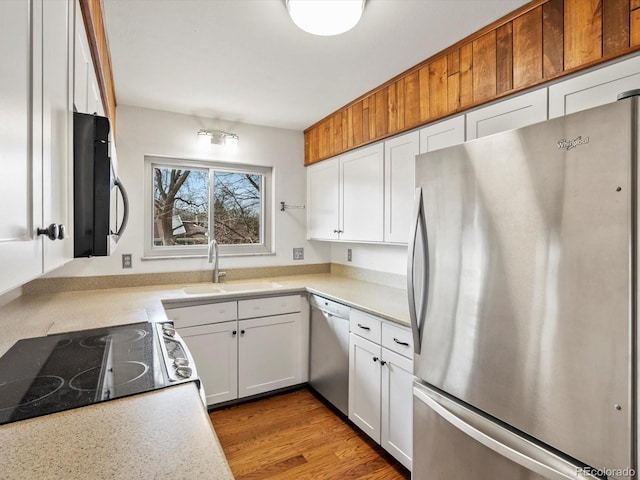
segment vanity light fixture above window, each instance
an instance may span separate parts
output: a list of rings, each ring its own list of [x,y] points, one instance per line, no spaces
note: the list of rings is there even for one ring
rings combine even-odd
[[[219,131],[210,131],[202,129],[197,132],[199,141],[204,144],[211,144],[224,146],[232,150],[237,149],[239,138],[240,137],[236,134]]]
[[[360,21],[365,5],[365,0],[285,0],[287,9],[290,16],[294,23],[301,29],[311,34],[323,36],[331,36],[343,33],[353,28]]]

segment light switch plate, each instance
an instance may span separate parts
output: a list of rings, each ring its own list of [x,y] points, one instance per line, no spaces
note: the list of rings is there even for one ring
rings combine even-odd
[[[122,267],[123,269],[130,268],[128,269],[132,268],[132,254],[122,254]]]
[[[293,248],[293,260],[303,260],[304,258],[304,248]]]

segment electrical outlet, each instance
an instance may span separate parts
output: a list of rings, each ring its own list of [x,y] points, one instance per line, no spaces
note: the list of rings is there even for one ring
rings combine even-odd
[[[347,250],[347,261],[350,262],[352,261],[352,250],[353,249],[349,248]]]
[[[303,260],[304,258],[304,249],[302,248],[293,248],[293,260]]]
[[[132,254],[122,254],[122,267],[123,269],[132,268]]]

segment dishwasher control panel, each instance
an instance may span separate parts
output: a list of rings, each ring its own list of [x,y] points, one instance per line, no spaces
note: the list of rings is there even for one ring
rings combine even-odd
[[[317,295],[310,295],[309,300],[311,308],[316,308],[331,314],[347,319],[349,319],[350,315],[350,308],[344,305]]]

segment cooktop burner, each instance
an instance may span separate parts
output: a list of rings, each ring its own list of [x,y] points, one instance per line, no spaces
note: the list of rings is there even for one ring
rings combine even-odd
[[[154,332],[154,323],[136,324],[66,333],[22,340],[16,343],[0,360],[0,424],[11,422],[165,387],[169,382],[162,370],[162,355],[158,337]]]
[[[89,348],[102,348],[110,342],[127,343],[134,343],[140,341],[147,335],[147,331],[139,329],[131,329],[110,333],[93,335],[85,338],[80,341],[81,346]]]
[[[5,383],[0,386],[0,410],[10,409],[19,406],[23,406],[41,400],[46,397],[55,393],[64,385],[64,378],[48,375],[46,376],[40,376],[33,378],[25,378]]]

